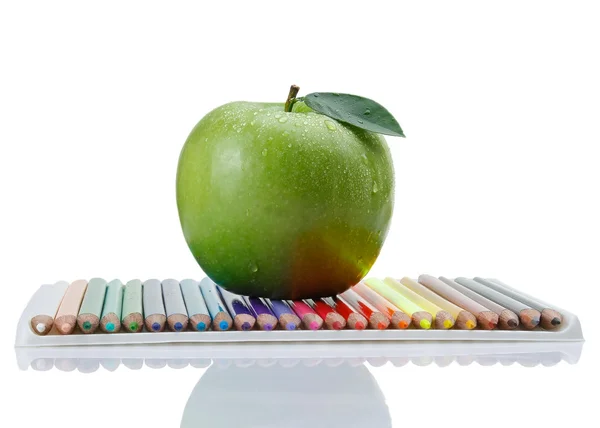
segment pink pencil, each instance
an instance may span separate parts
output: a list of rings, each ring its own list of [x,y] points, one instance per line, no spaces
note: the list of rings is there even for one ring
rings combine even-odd
[[[323,320],[309,305],[302,301],[293,301],[289,300],[288,302],[290,306],[301,320],[305,328],[312,330],[317,330],[321,328],[323,324]]]

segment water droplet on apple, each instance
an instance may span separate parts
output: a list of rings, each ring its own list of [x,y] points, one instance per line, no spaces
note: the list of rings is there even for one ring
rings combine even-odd
[[[278,113],[277,115],[276,113],[274,117],[277,119],[281,118],[282,116],[282,115]]]
[[[268,152],[268,148],[267,150],[266,148],[262,150],[262,154],[263,156],[267,156]]]
[[[319,94],[313,94],[313,95],[315,98],[319,96]]]
[[[337,129],[333,122],[329,121],[330,120],[325,120],[324,122],[327,128],[331,131],[335,131]]]
[[[292,144],[288,144],[288,148],[291,148],[292,146]]]
[[[367,155],[363,153],[361,156],[363,160],[363,163],[366,165],[368,165],[369,161]]]
[[[296,122],[295,125],[297,127],[299,127],[303,125],[299,122]]]
[[[258,112],[254,112],[253,114],[254,116],[258,115]]]
[[[359,119],[356,120],[361,124],[363,124],[363,120]]]
[[[304,125],[308,125],[308,121],[304,121],[303,123]]]
[[[258,272],[258,267],[256,263],[252,261],[250,261],[248,266],[249,266],[250,271],[254,273]]]
[[[365,108],[364,115],[370,115],[371,113],[370,109],[368,107],[366,110]]]
[[[278,118],[278,120],[280,123],[284,123],[287,122],[288,118],[285,116]]]
[[[374,181],[373,184],[373,193],[377,193],[379,189],[378,188],[377,182]]]

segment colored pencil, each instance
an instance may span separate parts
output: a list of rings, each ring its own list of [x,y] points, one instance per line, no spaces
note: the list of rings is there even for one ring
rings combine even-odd
[[[256,319],[256,323],[261,330],[271,331],[277,327],[278,321],[271,309],[267,304],[262,298],[250,297],[245,297],[245,302],[252,312]]]
[[[212,318],[212,326],[214,330],[225,331],[230,329],[233,324],[233,320],[229,314],[215,284],[210,278],[206,277],[200,281],[200,290]]]
[[[107,284],[106,293],[102,313],[102,317],[100,322],[100,326],[103,331],[107,333],[116,333],[120,331],[121,325],[122,306],[123,300],[124,288],[122,282],[116,279]]]
[[[230,313],[233,318],[235,327],[239,330],[247,331],[252,329],[256,323],[256,319],[244,301],[243,297],[228,291],[219,286],[217,287]]]
[[[78,314],[77,321],[79,328],[83,333],[88,334],[94,333],[99,325],[105,297],[107,285],[107,282],[101,278],[92,278],[89,282]]]
[[[124,289],[123,304],[121,322],[126,331],[135,333],[140,332],[143,328],[143,299],[142,282],[138,278],[127,282]]]
[[[157,279],[151,279],[143,282],[143,300],[144,322],[147,330],[151,332],[159,332],[163,331],[166,323],[166,314],[163,300],[161,282]]]
[[[455,279],[456,282],[489,299],[509,309],[518,315],[522,326],[527,329],[532,329],[538,326],[541,316],[540,312],[502,293],[496,291],[469,278],[460,277]]]
[[[430,329],[433,319],[432,315],[421,307],[399,293],[383,281],[375,278],[371,278],[365,281],[365,284],[406,313],[411,317],[413,325],[417,328],[426,329]]]
[[[87,280],[76,280],[69,285],[64,295],[54,321],[58,332],[61,334],[71,334],[76,326],[77,317],[87,286]]]
[[[300,326],[301,320],[290,307],[287,302],[280,300],[275,300],[265,299],[265,301],[270,307],[277,318],[282,329],[291,330],[296,330]]]
[[[388,277],[383,281],[407,299],[418,305],[433,316],[435,328],[440,329],[451,329],[454,325],[455,321],[451,314],[441,308],[410,289],[401,282],[393,278]],[[406,277],[402,280],[408,281],[411,279]]]
[[[54,320],[61,303],[69,284],[64,281],[53,284],[42,285],[31,300],[32,304],[31,312],[33,315],[30,321],[31,328],[37,335],[46,335],[52,328],[54,324]]]
[[[411,323],[411,317],[383,297],[377,293],[363,282],[362,281],[351,288],[356,292],[374,306],[378,310],[388,317],[393,328],[401,329],[405,329],[409,327]]]
[[[400,281],[403,285],[444,310],[452,315],[456,322],[455,324],[457,328],[470,330],[475,328],[477,325],[477,318],[471,313],[456,305],[418,282],[404,276]]]
[[[321,299],[334,308],[334,310],[344,318],[347,326],[351,329],[356,330],[362,330],[366,328],[368,321],[364,316],[354,309],[339,296],[335,296],[334,298],[330,297],[325,298]]]
[[[287,302],[301,320],[303,325],[306,329],[315,330],[319,330],[322,326],[324,321],[309,305],[302,301],[291,301],[291,300]]]
[[[190,324],[192,329],[198,331],[206,331],[210,326],[212,320],[208,309],[200,290],[199,283],[192,279],[185,279],[180,282],[181,291],[183,295],[184,301],[188,314]]]
[[[340,297],[349,304],[367,319],[372,329],[385,330],[389,325],[390,321],[386,315],[377,310],[378,309],[350,288],[344,292],[340,294]]]
[[[319,300],[305,299],[305,302],[311,306],[320,317],[324,320],[324,324],[326,329],[333,330],[340,330],[344,329],[346,325],[346,321],[343,316],[337,313],[330,305],[323,301]]]
[[[421,285],[434,292],[458,306],[476,316],[479,327],[486,330],[494,329],[499,321],[499,315],[492,309],[478,301],[473,299],[468,295],[454,288],[445,282],[442,278],[438,279],[430,275],[421,275],[418,280]]]
[[[523,295],[513,288],[497,280],[490,281],[479,277],[475,277],[474,280],[514,299],[533,308],[541,313],[540,323],[541,327],[547,330],[553,330],[558,328],[562,323],[563,317],[561,313],[556,310],[551,308],[535,299]]]
[[[491,329],[495,322],[499,328],[510,330],[519,327],[519,319],[517,315],[511,311],[457,283],[450,279],[443,277],[438,278],[428,275],[421,275],[418,280],[423,284],[452,301],[456,304],[474,313],[478,318],[479,326],[484,329]],[[487,312],[491,311],[497,315],[496,320]]]
[[[189,319],[180,286],[179,281],[172,279],[167,279],[162,281],[162,289],[163,297],[167,319],[167,324],[170,330],[176,332],[184,331],[188,327]]]

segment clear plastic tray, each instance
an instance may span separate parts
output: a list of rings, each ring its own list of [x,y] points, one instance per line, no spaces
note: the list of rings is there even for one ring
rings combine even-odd
[[[563,323],[557,331],[545,331],[539,328],[530,331],[522,330],[509,331],[505,330],[425,330],[417,329],[397,330],[393,329],[381,330],[347,330],[335,331],[325,330],[311,331],[307,330],[287,331],[282,330],[268,331],[242,331],[170,332],[152,333],[144,331],[139,333],[130,333],[124,332],[113,334],[97,333],[89,335],[80,334],[62,335],[52,332],[45,336],[36,335],[31,329],[30,320],[33,315],[32,309],[35,305],[35,294],[23,312],[17,327],[15,347],[19,348],[30,347],[66,347],[116,345],[204,344],[235,343],[239,345],[251,343],[314,342],[312,343],[354,342],[354,346],[384,342],[447,342],[451,341],[466,342],[579,342],[584,340],[579,319],[574,314],[551,305],[563,314]],[[291,350],[295,348],[287,346]]]

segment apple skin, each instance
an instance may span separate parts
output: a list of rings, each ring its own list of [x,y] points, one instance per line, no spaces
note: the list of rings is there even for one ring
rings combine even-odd
[[[185,240],[199,265],[213,281],[234,293],[280,299],[314,298],[338,294],[361,280],[371,268],[380,252],[389,228],[394,202],[394,172],[390,152],[383,136],[348,125],[314,112],[299,101],[291,112],[285,112],[282,103],[233,102],[217,108],[205,116],[192,130],[180,154],[176,181],[178,211]]]

